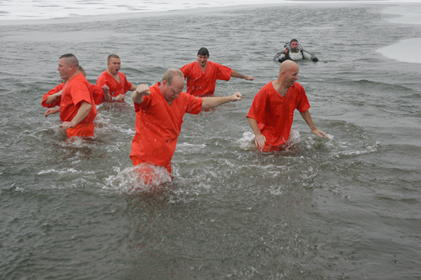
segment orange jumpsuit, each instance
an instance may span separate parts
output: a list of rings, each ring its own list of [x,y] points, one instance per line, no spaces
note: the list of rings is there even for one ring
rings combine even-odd
[[[94,101],[95,104],[98,105],[103,104],[101,103],[105,102],[104,95],[104,93],[102,89],[102,86],[97,85],[89,84],[90,91],[91,91],[93,95]]]
[[[54,94],[58,92],[64,88],[65,83],[61,83],[54,88],[47,92],[43,97],[42,102],[42,106],[49,108],[52,108],[60,105],[61,100],[61,96],[58,96],[53,102],[49,104],[45,103],[45,102],[48,97],[49,96]],[[94,104],[99,105],[104,102],[104,93],[102,89],[102,87],[95,85],[89,84],[90,91],[92,91],[94,99]]]
[[[307,111],[310,107],[304,88],[299,83],[295,82],[293,86],[289,88],[284,98],[274,89],[272,81],[261,88],[254,98],[251,107],[247,116],[256,120],[260,131],[265,136],[266,140],[264,151],[270,151],[282,145],[288,140],[293,120],[294,111],[296,109],[301,112]]]
[[[206,68],[204,73],[196,60],[195,61],[184,66],[180,69],[183,73],[187,81],[187,93],[196,96],[214,95],[215,87],[216,80],[223,80],[228,81],[231,77],[232,69],[230,68],[214,62],[208,61]]]
[[[179,97],[172,101],[171,106],[167,102],[160,91],[159,87],[160,82],[149,88],[151,94],[143,97],[143,102],[140,104],[134,103],[136,115],[136,121],[135,128],[136,132],[132,143],[132,147],[130,156],[134,165],[146,162],[165,167],[170,171],[171,160],[175,151],[177,140],[180,133],[184,113],[197,114],[201,111],[202,105],[202,99],[195,97],[184,92],[180,93]]]
[[[90,90],[90,86],[88,82],[81,72],[74,77],[67,82],[65,87],[61,96],[60,109],[60,117],[63,122],[70,122],[76,115],[80,107],[82,101],[88,102],[92,107],[88,115],[82,120],[74,127],[67,130],[66,131],[68,138],[75,136],[79,136],[92,137],[94,134],[94,126],[93,121],[97,113],[92,91]]]
[[[65,84],[66,83],[61,83],[49,91],[43,96],[42,103],[41,103],[43,107],[52,108],[60,105],[61,100],[61,96],[58,96],[53,102],[49,104],[45,103],[45,102],[49,96],[54,94],[60,91],[64,88]]]
[[[125,74],[121,72],[118,73],[119,79],[120,79],[120,83],[105,70],[98,78],[96,84],[97,85],[101,87],[105,84],[109,87],[109,92],[111,96],[111,98],[116,97],[121,94],[125,94],[132,86],[133,85],[129,82],[128,82]],[[124,102],[124,100],[120,101],[118,102]]]

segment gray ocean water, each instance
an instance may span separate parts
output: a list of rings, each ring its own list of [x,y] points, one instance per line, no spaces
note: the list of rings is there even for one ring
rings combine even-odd
[[[420,142],[421,131],[420,86],[421,64],[393,61],[375,51],[401,40],[421,37],[421,25],[392,24],[386,20],[394,16],[378,13],[384,5],[372,4],[337,5],[333,4],[242,7],[150,15],[102,21],[0,26],[0,98],[0,177],[0,279],[421,279]],[[123,106],[99,106],[95,140],[67,142],[57,114],[44,118],[45,108],[41,107],[41,96],[60,82],[57,66],[60,54],[71,52],[77,56],[92,84],[105,67],[108,53],[118,53],[122,59],[122,70],[132,83],[154,85],[168,68],[178,68],[196,59],[197,50],[205,45],[210,50],[210,60],[229,66],[241,73],[256,77],[252,82],[239,79],[217,82],[217,95],[221,96],[240,91],[244,96],[244,101],[223,105],[214,111],[186,116],[173,160],[173,181],[162,185],[157,193],[135,180],[129,155],[134,132],[135,114],[129,93]],[[299,81],[306,89],[314,124],[331,136],[330,140],[317,138],[297,113],[294,122],[294,145],[285,151],[263,154],[255,149],[246,116],[254,96],[264,84],[277,77],[279,64],[272,61],[273,56],[293,37],[319,58],[320,62],[300,61]]]

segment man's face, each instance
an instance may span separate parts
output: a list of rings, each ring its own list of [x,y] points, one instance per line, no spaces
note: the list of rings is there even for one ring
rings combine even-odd
[[[284,83],[290,87],[294,85],[294,83],[298,80],[298,76],[299,70],[298,66],[294,65],[292,66],[291,66],[284,72],[283,83]]]
[[[121,63],[120,58],[116,58],[112,57],[107,64],[108,65],[108,69],[109,73],[113,75],[117,75],[121,67]]]
[[[202,67],[206,66],[208,58],[209,58],[209,55],[197,55],[198,59],[198,61],[197,59],[199,65]]]
[[[298,49],[298,42],[296,41],[292,41],[294,42],[290,42],[292,43],[290,44],[292,49]]]
[[[180,76],[174,76],[172,79],[171,85],[169,85],[167,81],[162,81],[163,89],[161,91],[165,99],[169,102],[171,102],[177,98],[178,98],[184,87],[184,78]]]
[[[66,80],[70,77],[70,72],[73,67],[71,64],[70,66],[66,58],[61,58],[59,61],[58,67],[57,69],[59,72],[61,79]]]

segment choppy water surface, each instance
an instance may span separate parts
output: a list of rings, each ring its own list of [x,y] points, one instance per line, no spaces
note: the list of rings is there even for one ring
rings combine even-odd
[[[1,128],[0,253],[0,278],[5,279],[417,279],[421,278],[420,207],[420,65],[387,59],[375,50],[401,40],[420,37],[421,26],[389,23],[385,20],[391,16],[378,13],[381,5],[358,5],[311,5],[240,8],[198,13],[191,12],[99,22],[1,26],[0,62]],[[155,84],[169,67],[178,67],[195,60],[197,49],[207,46],[213,60],[257,79],[252,82],[236,79],[216,84],[218,96],[240,91],[245,96],[242,102],[223,105],[214,111],[186,116],[173,160],[173,181],[152,190],[137,181],[129,156],[134,131],[135,113],[128,94],[123,106],[99,106],[98,112],[95,140],[67,142],[60,128],[58,114],[44,118],[41,100],[43,94],[60,82],[57,69],[58,56],[71,51],[78,57],[92,83],[106,67],[106,55],[116,53],[122,57],[122,70],[131,82]],[[296,37],[304,47],[318,56],[319,62],[300,61],[300,80],[307,92],[315,125],[331,135],[331,140],[317,139],[297,113],[294,123],[293,145],[286,151],[264,154],[255,150],[246,115],[254,96],[263,85],[277,77],[279,65],[271,60],[274,55],[291,37]]]

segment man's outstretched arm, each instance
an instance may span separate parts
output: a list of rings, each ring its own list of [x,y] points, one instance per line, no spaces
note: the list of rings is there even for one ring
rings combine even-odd
[[[219,106],[228,102],[234,102],[242,100],[243,97],[240,92],[237,92],[233,94],[234,95],[219,97],[203,97],[202,109],[208,109],[213,108]]]
[[[305,111],[300,113],[303,118],[306,122],[312,131],[313,133],[322,138],[323,136],[328,139],[330,139],[329,138],[326,133],[321,130],[316,128],[313,123],[309,110]]]
[[[247,76],[243,75],[238,72],[234,70],[232,70],[231,77],[239,78],[247,80],[254,80],[254,77],[252,76]]]

